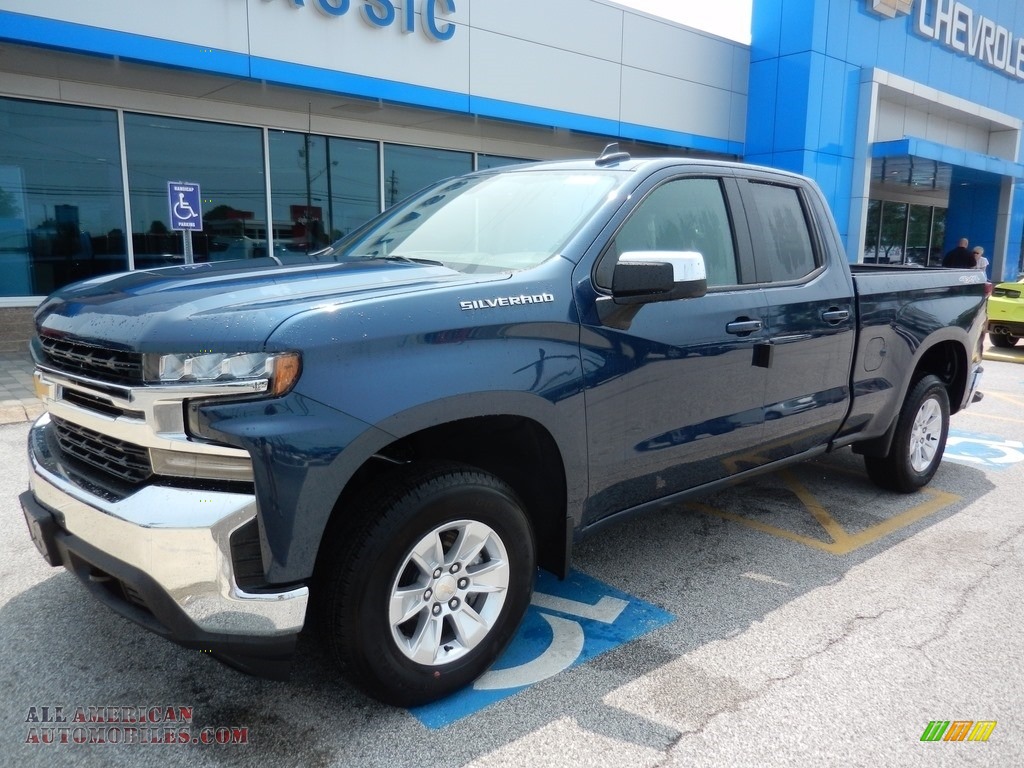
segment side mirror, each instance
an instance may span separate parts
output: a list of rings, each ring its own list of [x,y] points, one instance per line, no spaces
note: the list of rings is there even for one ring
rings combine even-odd
[[[596,309],[602,325],[628,331],[635,316],[645,304],[649,303],[699,297],[707,293],[706,267],[703,256],[699,252],[683,251],[637,251],[620,254],[612,276],[612,296],[599,296],[596,301]]]
[[[615,267],[612,280],[612,296],[616,304],[639,304],[704,296],[707,291],[706,269],[703,257],[700,253],[689,251],[632,251],[621,254]]]

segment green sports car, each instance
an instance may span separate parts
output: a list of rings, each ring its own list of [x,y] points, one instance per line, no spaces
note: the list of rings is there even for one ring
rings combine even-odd
[[[1016,282],[1006,282],[995,285],[987,303],[989,338],[994,346],[1002,348],[1010,348],[1016,345],[1019,339],[1024,335],[1024,276]]]

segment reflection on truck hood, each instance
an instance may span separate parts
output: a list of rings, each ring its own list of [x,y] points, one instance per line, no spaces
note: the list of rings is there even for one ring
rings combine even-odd
[[[261,259],[262,264],[249,261],[201,264],[119,274],[71,285],[51,295],[37,310],[36,322],[41,332],[59,335],[70,333],[81,340],[102,339],[102,345],[142,351],[185,351],[209,348],[214,339],[218,350],[249,351],[259,349],[275,328],[287,318],[307,310],[355,301],[373,300],[399,293],[422,291],[435,286],[503,280],[508,275],[468,275],[438,266],[379,261],[283,266],[269,259]]]

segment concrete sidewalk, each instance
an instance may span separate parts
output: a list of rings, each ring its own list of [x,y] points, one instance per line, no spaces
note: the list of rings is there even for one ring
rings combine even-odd
[[[25,422],[33,420],[43,412],[43,406],[34,393],[32,374],[34,366],[27,348],[22,352],[0,352],[0,425]]]

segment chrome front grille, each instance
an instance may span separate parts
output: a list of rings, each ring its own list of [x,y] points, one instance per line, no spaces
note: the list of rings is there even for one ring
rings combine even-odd
[[[147,480],[153,475],[148,450],[141,446],[107,436],[95,431],[56,417],[51,416],[58,443],[63,454],[68,457],[76,459],[119,479],[127,483],[138,484]]]
[[[39,340],[46,356],[55,367],[73,374],[83,375],[103,381],[121,384],[143,384],[142,354],[91,345],[82,342],[42,335]]]

